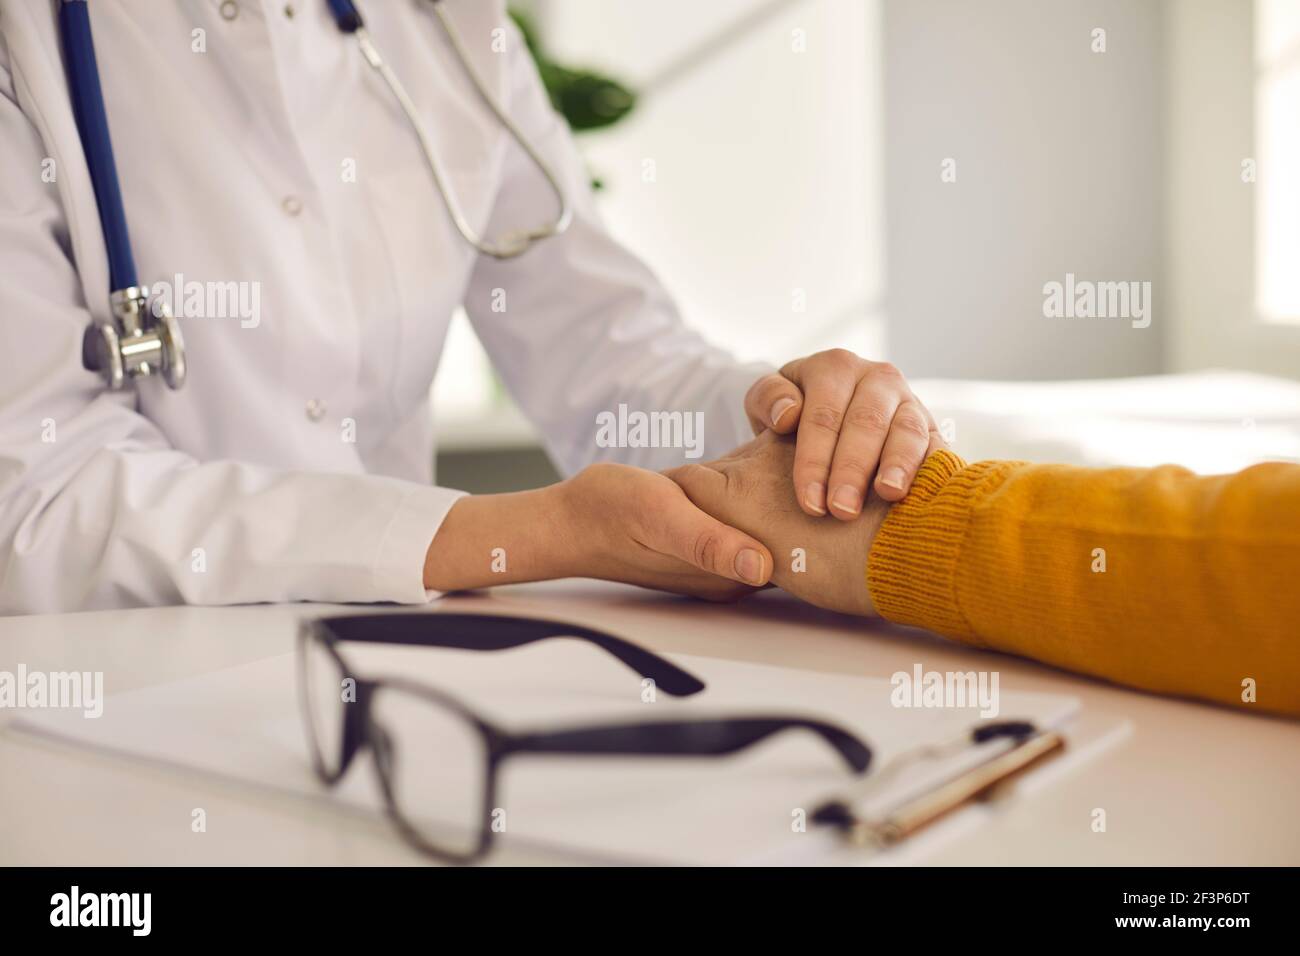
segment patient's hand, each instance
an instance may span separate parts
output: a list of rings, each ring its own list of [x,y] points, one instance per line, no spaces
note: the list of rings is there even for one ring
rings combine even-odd
[[[794,437],[781,437],[768,430],[722,459],[702,464],[690,464],[664,472],[679,484],[696,507],[765,543],[776,560],[771,581],[807,602],[836,611],[862,615],[875,614],[867,588],[865,570],[869,548],[890,505],[871,495],[858,518],[846,522],[808,516],[798,505],[790,478],[795,452]]]

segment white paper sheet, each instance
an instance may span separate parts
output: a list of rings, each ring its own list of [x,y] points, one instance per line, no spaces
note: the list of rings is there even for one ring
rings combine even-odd
[[[807,731],[787,732],[728,758],[522,756],[504,762],[495,803],[504,811],[505,830],[498,839],[574,851],[584,858],[618,862],[730,864],[768,860],[826,862],[834,844],[813,825],[798,833],[799,810],[809,815],[818,802],[857,780],[828,745]],[[511,730],[592,723],[710,716],[787,714],[819,717],[859,734],[874,750],[873,771],[905,749],[952,739],[981,720],[976,709],[895,707],[889,682],[673,654],[673,660],[708,683],[706,691],[683,701],[659,691],[653,703],[644,702],[641,677],[592,646],[560,640],[494,653],[422,648],[345,645],[344,652],[357,673],[368,676],[396,675],[429,684],[457,697],[489,720]],[[296,687],[296,658],[290,654],[174,683],[109,695],[98,720],[68,710],[26,714],[15,729],[58,737],[99,749],[205,772],[263,787],[311,796],[378,813],[383,802],[369,759],[359,760],[333,792],[320,785],[310,770]],[[1061,727],[1078,709],[1074,698],[1003,691],[997,720],[1028,719],[1043,727]],[[431,762],[438,758],[438,740],[421,741]],[[904,851],[908,861],[917,859],[923,842]]]

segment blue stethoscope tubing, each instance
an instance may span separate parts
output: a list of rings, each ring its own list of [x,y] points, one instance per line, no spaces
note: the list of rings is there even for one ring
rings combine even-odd
[[[362,19],[354,4],[349,0],[327,0],[328,5],[342,33],[353,33],[364,26]]]
[[[82,349],[83,366],[100,374],[112,391],[137,378],[160,372],[171,389],[181,388],[186,376],[185,349],[180,329],[167,304],[139,285],[98,70],[87,0],[61,0],[58,17],[73,112],[96,199],[109,266],[111,321],[94,323],[85,330]],[[352,0],[326,0],[341,34],[354,36],[367,63],[382,77],[401,107],[423,150],[437,188],[457,230],[479,252],[502,260],[517,257],[538,242],[566,231],[573,214],[557,175],[488,90],[471,64],[462,42],[436,0],[430,0],[452,46],[481,98],[545,177],[556,198],[559,210],[555,220],[537,227],[507,233],[499,242],[491,242],[476,233],[449,187],[436,152],[404,87],[375,47]]]
[[[106,246],[110,277],[110,292],[137,286],[136,271],[102,92],[86,0],[66,0],[61,4],[58,14],[73,111],[94,190]]]

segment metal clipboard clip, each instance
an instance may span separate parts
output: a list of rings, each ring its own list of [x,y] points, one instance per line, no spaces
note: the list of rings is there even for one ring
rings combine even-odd
[[[960,738],[944,744],[904,752],[856,788],[823,802],[812,814],[813,823],[836,828],[854,845],[884,848],[897,844],[969,801],[994,799],[1014,777],[1063,751],[1066,739],[1055,730],[1042,730],[1025,721],[1006,721],[978,726]],[[919,793],[910,795],[878,814],[860,814],[855,808],[903,770],[924,760],[940,759],[999,741],[1011,741],[1010,746],[1000,746],[992,756],[960,769]]]

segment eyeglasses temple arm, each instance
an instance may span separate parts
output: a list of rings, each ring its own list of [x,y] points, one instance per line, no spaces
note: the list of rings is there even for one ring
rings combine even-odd
[[[511,649],[551,638],[572,637],[596,645],[672,696],[685,697],[701,692],[707,686],[698,678],[662,657],[613,635],[576,625],[543,619],[506,617],[494,615],[438,613],[352,616],[320,619],[314,623],[336,639],[344,642],[387,643],[487,651]]]
[[[508,738],[501,747],[505,753],[533,753],[607,755],[715,756],[735,753],[785,730],[802,729],[815,733],[829,744],[855,773],[865,773],[873,756],[869,747],[853,734],[831,724],[802,718],[770,718],[756,717],[714,720],[660,721],[637,724],[608,725],[532,733]]]

